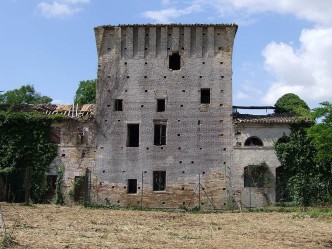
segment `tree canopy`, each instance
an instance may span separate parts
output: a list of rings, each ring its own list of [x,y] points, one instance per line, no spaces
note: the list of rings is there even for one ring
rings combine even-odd
[[[288,93],[279,98],[275,104],[276,110],[275,108],[275,113],[281,113],[290,112],[299,114],[310,110],[308,106],[305,101],[303,101],[300,97],[295,94],[291,93]]]
[[[312,114],[313,114],[313,118],[317,120],[316,124],[308,129],[308,135],[312,138],[315,145],[317,149],[317,161],[319,162],[328,161],[332,161],[332,102],[321,102],[322,107],[314,108]]]
[[[76,106],[76,104],[81,105],[88,104],[92,104],[96,103],[96,85],[97,81],[96,79],[94,80],[80,81],[79,86],[76,92],[74,102]]]
[[[51,98],[47,96],[43,96],[35,90],[34,86],[29,84],[23,86],[18,89],[11,90],[6,92],[2,94],[0,94],[0,103],[3,104],[17,105],[24,104],[48,104],[52,102],[52,98]]]
[[[296,123],[292,124],[291,129],[291,134],[280,139],[275,145],[276,153],[279,160],[285,171],[284,175],[288,191],[292,200],[296,203],[300,205],[306,206],[314,204],[325,203],[332,200],[332,157],[331,153],[332,149],[332,103],[328,102],[321,103],[322,107],[313,109],[310,113],[306,109],[308,108],[304,101],[299,98],[295,95],[288,95],[288,97],[281,97],[282,101],[277,101],[278,105],[281,110],[287,110],[301,115],[305,109],[308,119],[298,119]],[[293,108],[290,103],[294,104]]]

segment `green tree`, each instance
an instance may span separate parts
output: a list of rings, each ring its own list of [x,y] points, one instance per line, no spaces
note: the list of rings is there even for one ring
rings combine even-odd
[[[0,103],[5,104],[15,105],[26,104],[48,104],[52,102],[51,98],[47,96],[43,96],[35,90],[33,85],[25,85],[17,89],[11,90],[6,92],[2,94],[0,94]]]
[[[300,117],[295,123],[291,125],[291,135],[282,137],[275,145],[276,154],[284,169],[285,180],[291,199],[298,204],[304,206],[320,203],[324,203],[330,200],[332,189],[332,156],[330,155],[332,148],[332,131],[331,127],[332,121],[332,107],[331,103],[327,102],[322,103],[323,107],[317,108],[310,114],[307,104],[297,96],[293,94],[286,94],[279,99],[275,105],[277,113],[288,112],[296,113]],[[316,124],[312,121],[315,119],[321,119],[323,122]]]
[[[313,114],[313,118],[317,121],[315,125],[308,129],[308,135],[313,138],[317,151],[317,159],[318,163],[322,163],[328,161],[332,161],[332,102],[321,102],[322,107],[314,108],[312,114]]]
[[[310,205],[313,201],[311,198],[316,189],[316,175],[317,174],[314,159],[316,151],[311,140],[307,137],[305,129],[297,127],[292,129],[290,136],[283,136],[275,145],[276,154],[282,166],[284,167],[287,186],[291,199],[296,203],[300,205],[306,206]]]
[[[283,113],[288,112],[300,114],[298,113],[305,113],[309,111],[310,110],[307,104],[298,96],[292,93],[288,93],[279,98],[275,104],[276,110],[275,108],[275,113]]]
[[[96,103],[96,85],[97,81],[96,79],[94,80],[80,81],[79,86],[76,92],[74,102],[76,106],[76,104],[81,105],[88,104],[92,104]]]

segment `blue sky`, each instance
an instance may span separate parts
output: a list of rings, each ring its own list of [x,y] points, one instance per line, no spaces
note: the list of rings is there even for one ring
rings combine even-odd
[[[288,92],[296,93],[312,107],[317,106],[321,101],[332,101],[332,0],[278,0],[274,1],[266,0],[131,0],[122,1],[101,0],[0,0],[0,91],[12,90],[26,84],[33,84],[39,93],[52,97],[55,103],[72,103],[74,95],[80,81],[96,78],[97,66],[97,55],[93,27],[110,24],[159,23],[237,23],[239,27],[235,40],[233,59],[233,105],[273,105],[278,98]]]

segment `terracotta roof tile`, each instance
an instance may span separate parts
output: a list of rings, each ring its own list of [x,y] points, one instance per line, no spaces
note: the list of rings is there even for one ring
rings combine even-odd
[[[261,115],[243,114],[237,113],[233,113],[233,121],[235,124],[242,123],[279,123],[288,124],[295,123],[296,119],[294,115],[289,113],[275,114]]]

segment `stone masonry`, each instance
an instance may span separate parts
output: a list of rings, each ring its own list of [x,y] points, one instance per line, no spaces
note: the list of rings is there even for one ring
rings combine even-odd
[[[237,29],[237,25],[177,25],[128,25],[95,27],[95,31],[98,55],[98,73],[96,119],[96,175],[98,179],[98,198],[103,202],[125,206],[161,207],[198,206],[205,208],[225,208],[228,204],[229,196],[227,182],[233,144],[232,119],[232,51],[234,39]]]

